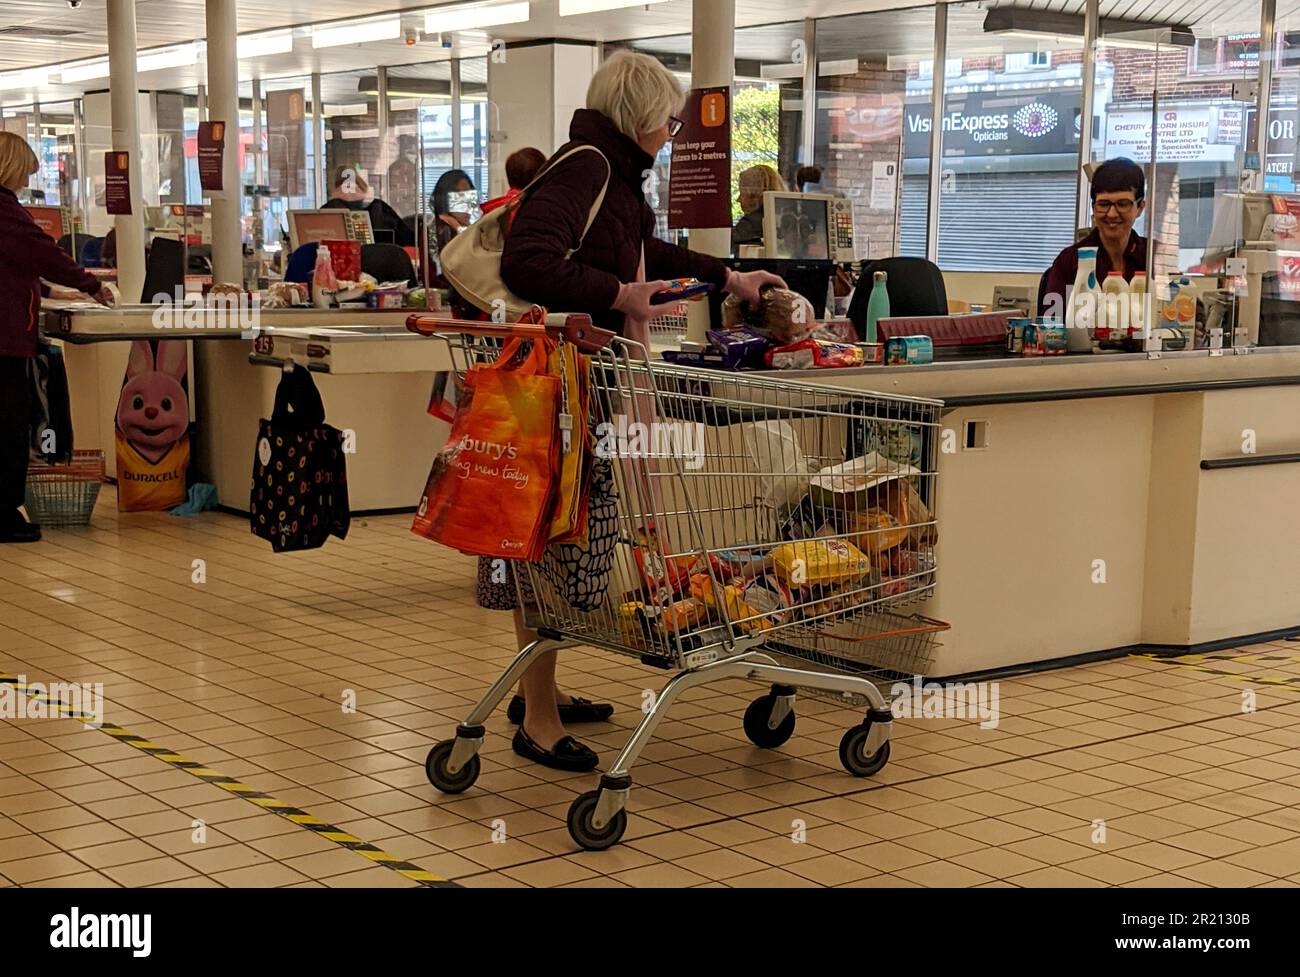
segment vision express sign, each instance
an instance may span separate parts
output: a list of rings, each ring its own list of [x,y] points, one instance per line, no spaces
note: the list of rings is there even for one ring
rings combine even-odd
[[[1010,93],[976,93],[946,96],[945,103],[943,152],[944,158],[1009,155],[1027,155],[1077,153],[1080,136],[1081,96],[1078,90],[1066,91],[1025,91]],[[932,128],[929,100],[907,102],[905,124],[905,157],[910,158],[928,158]]]

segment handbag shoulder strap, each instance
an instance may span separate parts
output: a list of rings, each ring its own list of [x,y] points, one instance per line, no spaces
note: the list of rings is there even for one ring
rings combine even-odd
[[[560,156],[547,165],[521,193],[515,208],[521,206],[531,190],[562,162],[582,152],[589,151],[597,153],[606,162],[607,172],[604,184],[591,209],[577,246],[569,252],[569,256],[581,249],[583,241],[595,222],[604,203],[612,176],[612,165],[602,151],[594,145],[584,144],[576,147]]]

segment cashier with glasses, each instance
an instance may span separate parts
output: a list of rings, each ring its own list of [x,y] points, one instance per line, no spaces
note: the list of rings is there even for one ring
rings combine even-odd
[[[1093,227],[1090,235],[1061,251],[1044,277],[1038,299],[1039,315],[1046,315],[1052,308],[1061,309],[1077,275],[1079,248],[1097,248],[1097,281],[1102,282],[1111,271],[1122,271],[1126,281],[1131,281],[1136,273],[1147,271],[1147,241],[1133,230],[1134,224],[1145,209],[1145,176],[1141,167],[1130,159],[1116,158],[1105,162],[1095,171],[1091,183],[1091,198],[1093,206]],[[1054,302],[1048,300],[1052,295],[1061,297]]]

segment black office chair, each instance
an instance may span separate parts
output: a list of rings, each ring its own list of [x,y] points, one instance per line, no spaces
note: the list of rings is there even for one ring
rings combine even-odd
[[[378,243],[363,245],[361,249],[361,269],[363,273],[371,275],[380,283],[404,282],[410,285],[417,285],[412,260],[403,248],[395,244]]]
[[[940,268],[924,258],[896,256],[864,264],[847,314],[860,334],[864,336],[867,318],[867,309],[874,283],[874,274],[879,271],[886,271],[891,317],[945,316],[949,313],[946,289]]]
[[[210,246],[204,245],[190,246],[187,250],[187,275],[205,276],[211,275],[213,271]]]
[[[57,242],[58,247],[75,261],[80,261],[83,246],[92,236],[82,233],[69,233],[61,236]]]
[[[149,245],[146,267],[145,281],[140,300],[142,304],[154,304],[160,295],[167,302],[174,302],[177,295],[183,295],[186,261],[184,243],[170,238],[158,237]]]
[[[1052,269],[1049,267],[1040,278],[1037,295],[1036,314],[1037,318],[1042,318],[1046,316],[1046,295],[1048,278]]]

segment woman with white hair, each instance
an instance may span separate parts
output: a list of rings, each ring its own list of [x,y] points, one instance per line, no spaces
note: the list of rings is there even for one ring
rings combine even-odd
[[[756,305],[761,288],[785,283],[767,272],[736,273],[717,259],[676,246],[655,238],[655,215],[645,198],[658,152],[681,130],[685,93],[673,74],[652,56],[621,51],[608,60],[591,79],[586,108],[576,111],[571,124],[571,141],[559,150],[553,160],[582,145],[599,151],[581,151],[550,168],[522,202],[506,241],[501,267],[503,282],[518,297],[556,311],[587,312],[597,324],[649,347],[649,321],[656,315],[650,299],[668,286],[666,279],[696,278]],[[520,681],[525,708],[513,746],[517,754],[560,770],[589,771],[598,764],[598,755],[566,733],[555,687],[555,652],[542,656]],[[575,700],[584,707],[570,721],[608,717],[610,706]],[[592,209],[607,182],[606,196],[589,230],[583,235]],[[517,610],[516,629],[522,641],[529,637]]]
[[[39,169],[38,157],[25,140],[15,133],[0,131],[0,544],[39,541],[41,529],[24,518],[18,507],[23,506],[30,445],[30,385],[27,362],[36,355],[39,335],[38,321],[41,296],[49,292],[43,280],[87,293],[105,304],[112,304],[112,295],[89,272],[78,266],[37,224],[18,200],[17,192],[26,186],[31,175]]]

